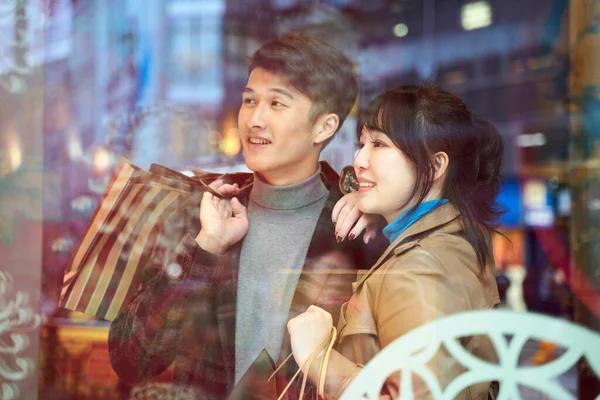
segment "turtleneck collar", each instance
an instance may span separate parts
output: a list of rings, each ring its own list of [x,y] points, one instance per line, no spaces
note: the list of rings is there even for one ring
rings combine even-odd
[[[254,174],[254,180],[250,196],[250,200],[263,207],[278,210],[291,210],[303,207],[313,203],[321,199],[328,194],[327,190],[321,179],[321,168],[319,164],[317,171],[312,176],[301,182],[289,185],[281,186],[273,186],[261,180],[257,173]]]

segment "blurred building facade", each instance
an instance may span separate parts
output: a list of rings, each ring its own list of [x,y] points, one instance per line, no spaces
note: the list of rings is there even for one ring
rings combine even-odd
[[[551,131],[566,120],[555,100],[565,96],[564,79],[566,52],[563,35],[551,30],[558,24],[567,24],[562,17],[563,2],[535,0],[523,5],[516,1],[371,1],[269,1],[209,0],[200,2],[181,0],[102,2],[65,0],[61,18],[70,17],[70,46],[54,69],[62,71],[69,88],[83,147],[104,146],[145,166],[152,162],[166,163],[178,167],[240,162],[239,147],[233,144],[241,90],[247,77],[247,58],[265,41],[290,30],[303,31],[326,38],[344,50],[356,61],[361,80],[360,107],[388,87],[402,83],[429,79],[459,94],[479,113],[495,122],[512,146],[507,146],[506,174],[516,174],[521,161],[565,159],[569,130]],[[549,132],[555,139],[525,151],[518,147],[520,135]]]

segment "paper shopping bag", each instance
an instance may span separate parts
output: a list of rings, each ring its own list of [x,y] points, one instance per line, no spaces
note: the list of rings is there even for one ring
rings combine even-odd
[[[165,223],[171,219],[173,213],[184,213],[188,207],[197,212],[202,193],[207,189],[205,184],[190,178],[166,173],[167,169],[156,166],[157,173],[148,172],[122,159],[115,170],[103,196],[96,209],[86,232],[74,253],[70,264],[65,272],[60,306],[96,317],[112,321],[124,304],[128,303],[139,288],[144,268],[158,243],[171,243],[174,248],[187,230],[185,224],[178,227],[166,227]]]

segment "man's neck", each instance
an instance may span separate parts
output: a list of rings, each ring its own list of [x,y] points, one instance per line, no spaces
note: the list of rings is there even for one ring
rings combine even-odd
[[[274,210],[288,210],[297,209],[309,205],[327,195],[328,192],[320,177],[320,167],[312,175],[303,181],[294,184],[277,186],[268,184],[259,176],[255,177],[250,197],[255,203],[263,207]]]
[[[316,173],[319,168],[319,162],[315,163],[313,168],[309,168],[295,171],[291,168],[288,170],[283,171],[279,170],[280,171],[255,172],[261,180],[266,183],[273,186],[287,186],[296,184],[304,181]]]

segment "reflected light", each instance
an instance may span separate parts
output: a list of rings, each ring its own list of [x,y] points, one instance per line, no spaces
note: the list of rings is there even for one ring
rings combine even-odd
[[[547,189],[545,183],[541,181],[533,180],[524,183],[523,192],[523,203],[525,207],[533,209],[537,209],[544,208],[546,204],[547,200]]]
[[[9,171],[13,171],[17,169],[22,164],[23,158],[21,146],[18,138],[16,134],[11,134],[8,138],[8,165]]]
[[[396,37],[405,37],[408,33],[409,30],[408,29],[407,25],[403,23],[398,23],[400,24],[396,24],[393,29],[393,32]]]
[[[98,170],[105,170],[109,168],[111,164],[111,158],[110,154],[107,150],[103,148],[98,148],[94,153],[93,159],[94,167]]]
[[[240,152],[241,148],[241,143],[239,137],[239,133],[237,128],[230,128],[227,132],[221,143],[221,151],[228,156],[232,157],[236,155]]]
[[[221,142],[221,136],[220,132],[216,131],[212,131],[208,133],[208,140],[211,145],[216,146]]]
[[[190,177],[191,177],[195,176],[194,172],[190,170],[186,169],[186,170],[179,171],[184,175]]]
[[[522,134],[517,137],[517,145],[520,147],[534,147],[543,146],[547,143],[545,133],[534,133],[532,134]]]
[[[464,30],[472,30],[486,27],[492,25],[492,9],[490,5],[487,1],[479,1],[466,4],[462,7],[461,18],[461,23]]]

